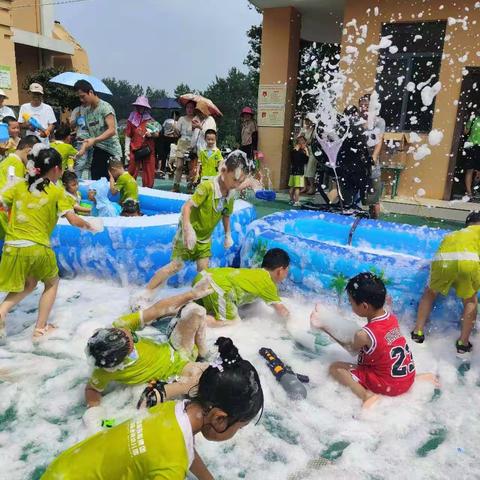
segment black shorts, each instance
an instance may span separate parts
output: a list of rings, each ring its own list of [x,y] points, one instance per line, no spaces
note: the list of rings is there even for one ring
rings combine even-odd
[[[473,169],[476,170],[480,170],[480,145],[475,144],[467,148],[463,149],[465,157],[464,168],[465,170],[469,170]]]

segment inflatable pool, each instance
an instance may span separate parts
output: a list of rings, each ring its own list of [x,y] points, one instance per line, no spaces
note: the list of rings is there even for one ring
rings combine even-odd
[[[330,301],[337,298],[339,302],[346,302],[344,290],[349,278],[362,271],[371,271],[383,277],[393,301],[393,310],[404,319],[415,316],[419,299],[427,282],[430,262],[447,230],[412,226],[343,216],[335,214],[306,211],[289,211],[270,215],[254,222],[249,226],[241,255],[242,266],[258,265],[266,250],[273,247],[284,248],[291,257],[290,279],[294,286],[304,292],[316,293],[319,297],[327,295]],[[449,323],[457,326],[461,311],[461,303],[452,295],[445,298],[439,298],[433,312],[430,327],[444,327]]]
[[[70,278],[80,274],[92,275],[99,278],[114,279],[123,283],[145,283],[158,268],[166,264],[170,259],[173,238],[177,228],[180,210],[189,196],[181,194],[143,188],[139,188],[141,210],[145,215],[141,217],[114,217],[104,218],[104,231],[94,235],[88,232],[81,231],[69,225],[65,219],[60,219],[52,235],[52,245],[56,253],[61,276]],[[256,217],[254,208],[247,202],[239,200],[235,202],[235,210],[231,218],[234,246],[226,252],[223,246],[223,227],[220,222],[213,234],[213,256],[211,264],[215,266],[226,266],[238,264],[240,247],[246,228]],[[189,281],[195,276],[195,266],[190,264],[177,276],[172,279],[172,285]],[[88,184],[82,184],[80,190],[85,199]]]

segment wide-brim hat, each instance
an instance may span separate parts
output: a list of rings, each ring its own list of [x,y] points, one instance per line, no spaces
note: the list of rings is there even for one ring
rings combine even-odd
[[[3,98],[8,99],[8,97],[4,90],[2,89],[0,89],[0,97],[5,97]]]
[[[210,115],[210,111],[208,105],[205,101],[200,100],[196,102],[196,104],[195,109],[198,110],[204,115],[208,117]]]
[[[150,105],[147,97],[143,96],[139,96],[132,104],[134,106],[144,107],[151,110],[151,106]]]

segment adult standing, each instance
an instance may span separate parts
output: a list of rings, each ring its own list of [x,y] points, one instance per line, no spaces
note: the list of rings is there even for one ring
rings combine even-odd
[[[10,107],[4,105],[4,101],[9,98],[8,97],[4,90],[0,89],[0,122],[2,122],[3,118],[7,117],[11,117],[16,118],[16,117],[13,111]]]
[[[26,135],[34,135],[42,141],[45,145],[49,146],[49,138],[53,131],[57,120],[53,110],[50,105],[43,103],[44,91],[42,85],[33,82],[29,87],[29,91],[31,99],[29,103],[21,105],[18,118],[20,127],[26,130]]]
[[[166,170],[166,165],[169,158],[171,145],[177,142],[178,138],[177,128],[177,124],[179,117],[178,111],[173,111],[171,117],[165,120],[162,126],[162,135],[159,144],[159,152],[156,153],[160,161],[159,170],[162,175]]]
[[[129,164],[128,171],[136,180],[141,166],[142,168],[142,184],[144,187],[153,188],[155,177],[155,142],[154,138],[159,136],[159,132],[152,133],[147,129],[148,124],[154,121],[151,115],[151,107],[148,100],[145,96],[139,96],[133,104],[135,109],[129,116],[125,133],[126,140],[125,147],[125,154],[129,156]]]
[[[86,124],[86,118],[88,107],[81,105],[74,108],[70,117],[70,126],[75,132],[75,137],[74,146],[77,150],[81,150],[83,143],[89,136]],[[74,167],[75,173],[80,180],[86,172],[88,178],[90,176],[91,160],[92,150],[87,150],[85,154],[79,157],[77,156]]]
[[[181,116],[178,121],[176,127],[176,132],[179,137],[177,144],[176,156],[175,158],[176,164],[174,176],[174,182],[172,190],[174,192],[180,192],[180,187],[185,157],[190,152],[193,132],[192,127],[192,123],[194,116],[195,106],[195,102],[189,101],[185,106],[185,115]]]
[[[465,182],[466,192],[469,202],[473,196],[472,192],[473,170],[480,170],[480,108],[477,108],[476,112],[471,115],[465,126],[465,134],[468,135],[466,144],[464,147],[466,157],[465,168]]]
[[[109,178],[108,167],[108,162],[111,157],[122,158],[122,151],[118,137],[116,116],[113,107],[107,102],[100,99],[89,82],[85,80],[78,80],[74,86],[74,90],[76,91],[82,105],[88,107],[86,114],[86,124],[89,137],[85,140],[79,154],[83,155],[87,150],[92,149],[91,179],[97,180],[103,177]]]
[[[317,166],[317,159],[314,155],[312,145],[314,141],[316,122],[316,116],[312,113],[308,113],[305,118],[304,123],[304,127],[300,133],[306,140],[309,159],[304,171],[305,181],[305,186],[301,193],[305,193],[309,195],[315,195],[315,178]]]
[[[248,159],[253,160],[254,151],[257,150],[258,140],[258,134],[257,127],[256,123],[254,119],[254,114],[253,109],[247,106],[242,109],[240,117],[241,117],[241,135],[240,150],[246,153]]]

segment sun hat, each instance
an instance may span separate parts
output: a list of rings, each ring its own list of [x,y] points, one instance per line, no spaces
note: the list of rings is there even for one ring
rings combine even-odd
[[[134,106],[144,107],[148,109],[151,109],[151,107],[147,98],[148,97],[143,96],[139,96],[132,104]]]
[[[198,110],[204,115],[208,117],[210,115],[210,111],[208,105],[205,101],[199,100],[196,104],[195,109]]]
[[[253,115],[253,113],[254,113],[252,108],[247,106],[242,109],[241,114],[248,114]]]
[[[38,83],[31,83],[29,87],[29,92],[34,93],[38,93],[43,95],[44,93],[43,86]]]
[[[5,97],[3,98],[8,99],[8,97],[5,92],[4,90],[0,89],[0,97]]]

